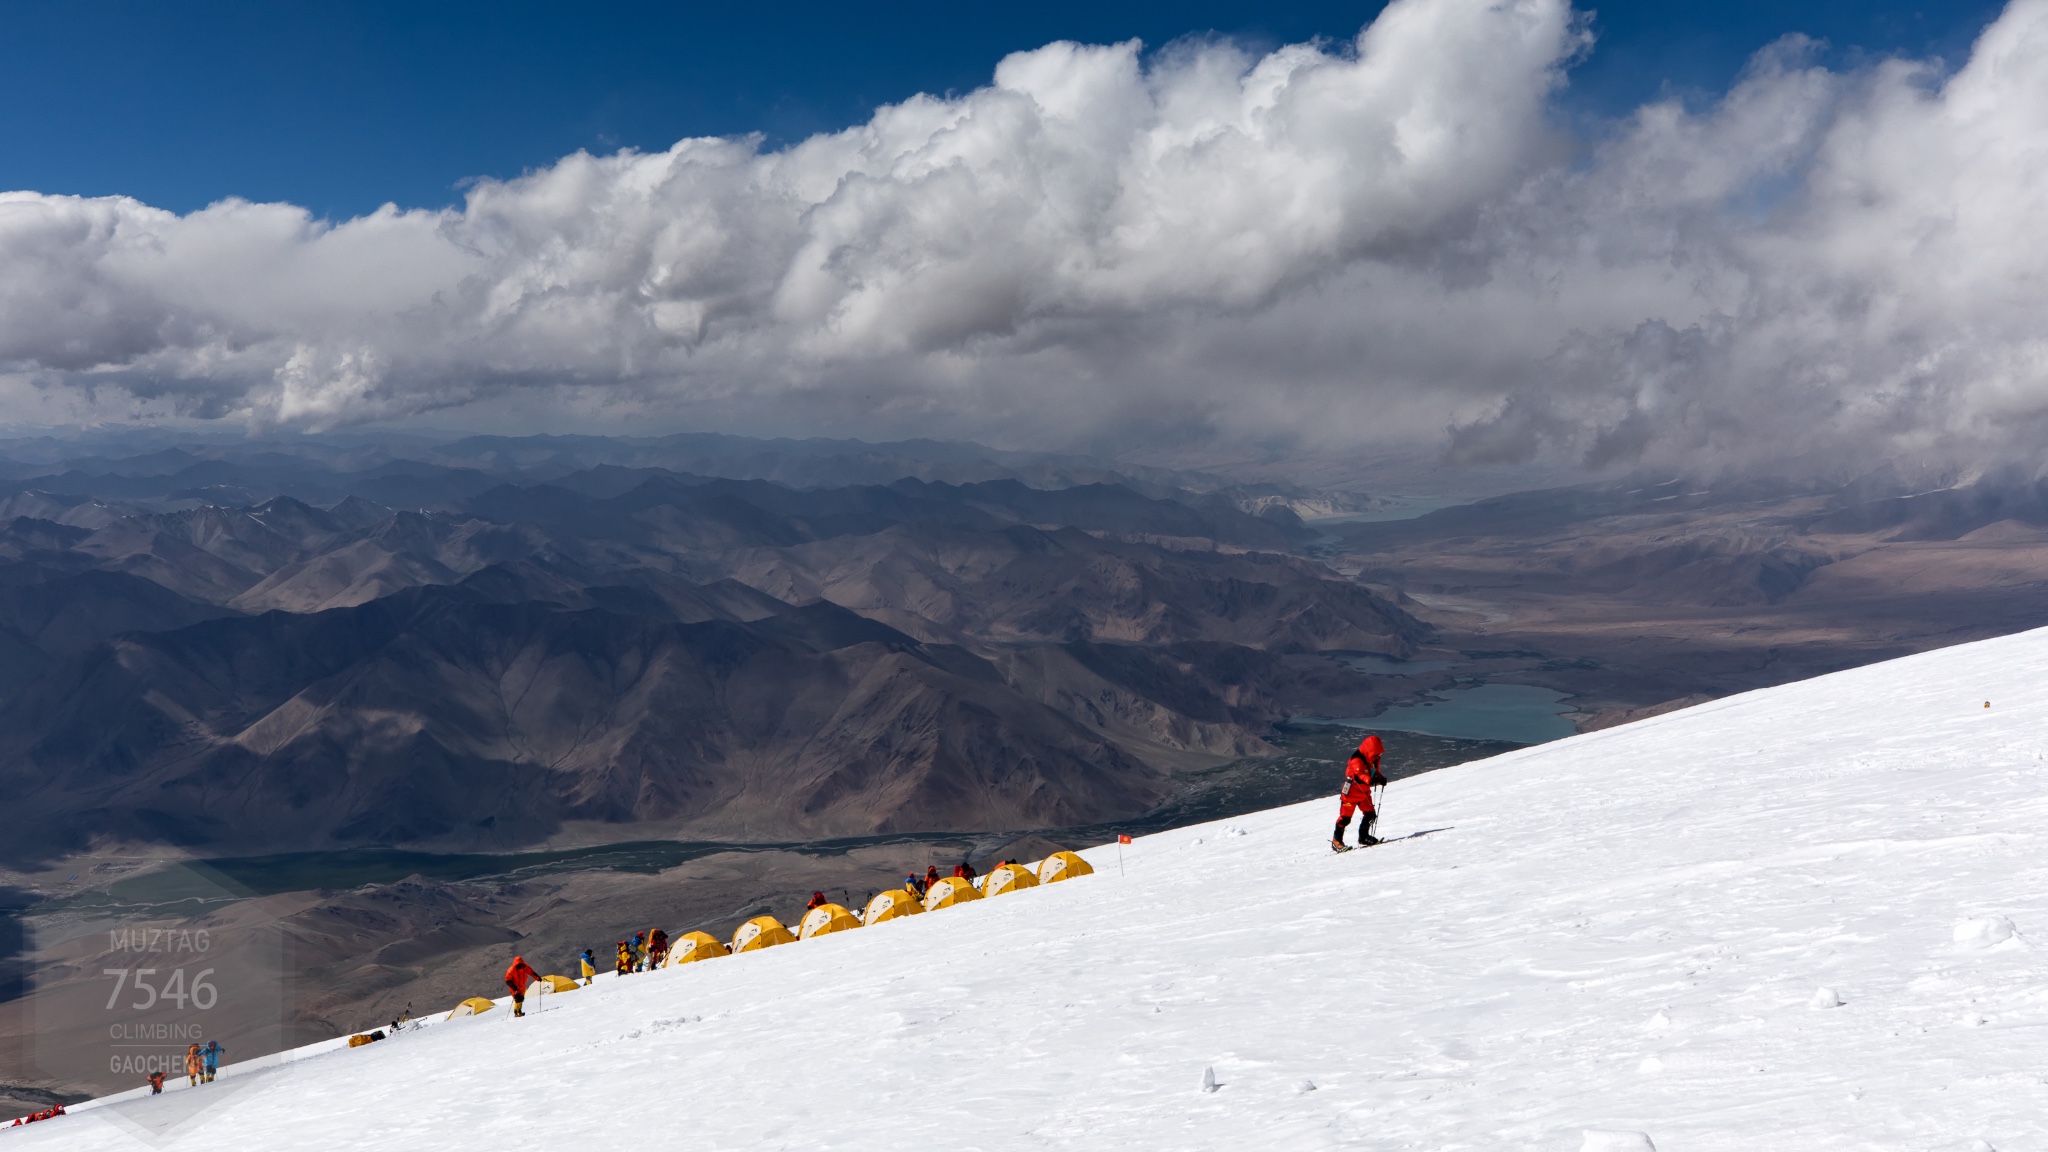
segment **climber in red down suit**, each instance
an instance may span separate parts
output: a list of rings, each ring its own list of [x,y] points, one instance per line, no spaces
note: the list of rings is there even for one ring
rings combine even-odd
[[[1332,850],[1345,850],[1344,837],[1355,811],[1362,814],[1357,846],[1370,846],[1379,842],[1373,834],[1377,816],[1371,788],[1388,783],[1380,768],[1384,747],[1379,735],[1366,735],[1347,763],[1344,784],[1340,799],[1340,814],[1335,826],[1332,841]]]

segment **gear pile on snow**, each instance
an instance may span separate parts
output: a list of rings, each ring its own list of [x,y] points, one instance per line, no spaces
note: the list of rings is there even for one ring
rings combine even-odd
[[[50,1119],[67,1114],[61,1102],[49,1108],[17,1119],[8,1127],[17,1127],[27,1124]]]

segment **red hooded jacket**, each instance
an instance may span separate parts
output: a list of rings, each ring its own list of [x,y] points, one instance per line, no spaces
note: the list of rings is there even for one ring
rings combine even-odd
[[[1380,770],[1380,763],[1384,750],[1383,742],[1375,733],[1365,737],[1347,762],[1343,797],[1371,808],[1371,788],[1376,785],[1383,785],[1387,782]]]
[[[538,977],[537,973],[524,961],[523,957],[517,957],[505,972],[505,983],[517,994],[523,995],[527,989]]]

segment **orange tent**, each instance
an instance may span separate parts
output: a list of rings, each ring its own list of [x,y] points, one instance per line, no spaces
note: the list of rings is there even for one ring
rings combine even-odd
[[[921,913],[924,909],[916,896],[906,889],[894,889],[877,894],[866,907],[863,923],[870,926],[888,920]]]
[[[772,915],[762,915],[754,918],[741,925],[733,936],[731,952],[742,953],[797,941],[796,937]]]
[[[991,871],[981,889],[982,896],[989,897],[1038,885],[1039,881],[1027,867],[1015,864],[1004,864]]]
[[[449,1014],[448,1019],[452,1019],[458,1016],[465,1016],[478,1015],[494,1009],[495,1005],[493,1001],[480,997],[471,997],[461,1002]]]
[[[724,943],[702,931],[693,931],[677,938],[673,943],[667,957],[666,966],[674,966],[730,954]]]
[[[982,896],[967,879],[956,877],[945,877],[932,884],[927,891],[924,901],[924,910],[931,911],[982,898]]]
[[[1049,856],[1041,863],[1038,878],[1041,883],[1052,883],[1076,877],[1090,875],[1095,870],[1083,859],[1071,851],[1060,851]]]
[[[806,940],[822,935],[862,927],[862,922],[843,906],[833,903],[827,903],[807,911],[799,926],[799,938]]]

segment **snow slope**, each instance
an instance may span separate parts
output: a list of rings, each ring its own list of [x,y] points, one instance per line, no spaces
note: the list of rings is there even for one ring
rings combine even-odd
[[[130,1148],[135,1125],[188,1116],[166,1134],[171,1147],[345,1149],[387,1139],[408,1150],[615,1147],[906,1149],[1561,1149],[1644,1146],[1584,1136],[1586,1129],[1647,1133],[1661,1152],[1854,1149],[2048,1149],[2048,977],[2038,945],[2048,926],[2048,629],[1917,656],[1776,688],[1398,783],[1388,800],[1388,834],[1430,834],[1341,857],[1325,848],[1335,802],[1305,804],[1137,842],[1088,853],[1097,875],[795,945],[597,984],[524,1021],[501,1011],[266,1069],[229,1068],[214,1087],[110,1104],[0,1136],[10,1148]],[[1845,1003],[1813,1007],[1822,986]]]

